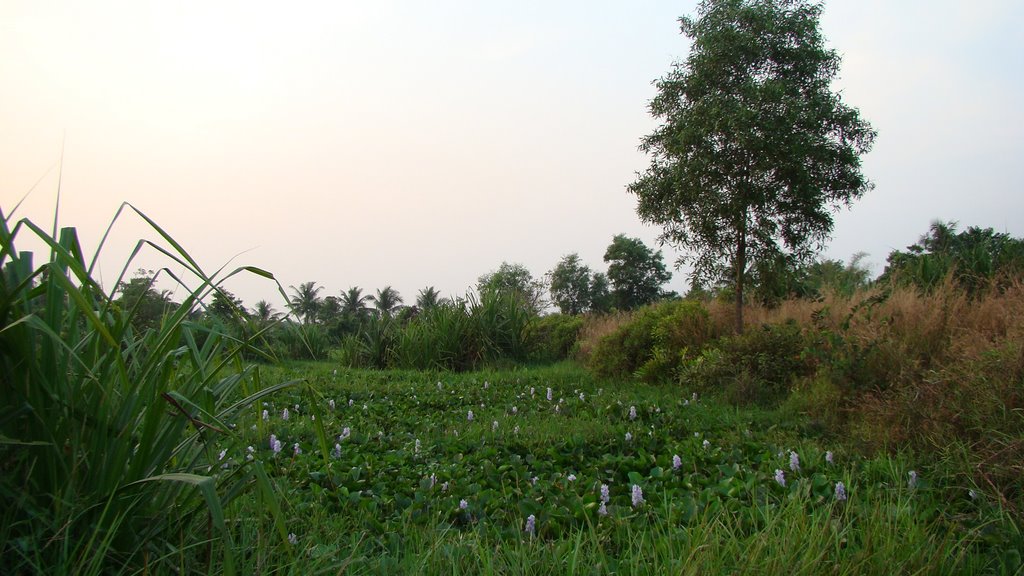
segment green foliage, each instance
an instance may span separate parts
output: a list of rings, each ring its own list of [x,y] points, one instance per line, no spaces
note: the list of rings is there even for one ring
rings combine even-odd
[[[945,223],[936,221],[932,224],[928,233],[904,251],[893,251],[887,258],[887,266],[882,275],[881,281],[914,286],[923,290],[932,290],[941,285],[951,273],[957,283],[971,294],[976,294],[994,281],[1005,283],[1010,280],[1024,278],[1024,240],[1013,238],[1005,233],[997,233],[991,228],[970,227],[964,232],[956,232],[956,222]]]
[[[521,306],[532,315],[538,315],[548,306],[543,296],[547,291],[543,281],[539,279],[534,279],[529,270],[523,265],[503,262],[496,271],[485,274],[478,279],[477,291],[482,299],[499,295],[509,296],[519,301]]]
[[[561,314],[552,314],[542,317],[530,324],[526,338],[530,345],[529,359],[534,362],[545,363],[551,363],[571,358],[576,348],[578,337],[585,321],[581,317]]]
[[[402,298],[398,292],[389,285],[384,288],[378,290],[376,296],[370,296],[369,300],[374,302],[378,316],[383,317],[390,317],[396,313],[400,308],[403,302]]]
[[[711,323],[707,311],[698,301],[678,300],[659,303],[638,310],[629,321],[600,340],[588,360],[588,366],[598,375],[604,377],[636,376],[646,381],[655,382],[671,379],[684,360],[691,355],[698,354],[713,336]]]
[[[875,136],[870,126],[830,88],[839,68],[839,55],[826,48],[818,27],[822,6],[803,0],[709,0],[698,5],[698,18],[681,18],[681,31],[694,42],[687,58],[657,82],[658,93],[650,105],[650,113],[664,123],[642,140],[641,149],[653,156],[651,166],[628,188],[638,199],[637,211],[643,221],[663,226],[662,240],[686,251],[699,285],[705,285],[731,275],[735,280],[736,330],[741,333],[744,280],[749,263],[784,257],[805,261],[814,246],[826,239],[833,225],[832,212],[836,204],[849,204],[871,187],[860,171],[860,155],[869,151]]]
[[[274,493],[251,464],[237,462],[228,472],[220,468],[215,443],[239,448],[233,426],[248,406],[281,386],[261,390],[258,369],[242,368],[239,354],[251,344],[189,321],[190,312],[218,286],[165,232],[136,210],[170,246],[156,248],[201,282],[180,305],[164,312],[159,322],[137,331],[134,314],[146,307],[127,305],[123,283],[119,302],[106,295],[91,274],[74,228],[63,228],[55,239],[26,219],[11,229],[7,218],[0,219],[0,413],[0,499],[3,511],[0,544],[5,571],[12,573],[71,574],[170,572],[185,564],[198,570],[234,573],[239,557],[236,546],[237,502],[246,499],[254,487]],[[47,244],[51,255],[35,268],[31,253],[16,251],[14,244],[21,231]],[[149,293],[149,281],[127,284],[129,300],[133,289]],[[273,279],[267,272],[245,267],[226,276],[245,270]]]
[[[780,324],[763,325],[761,329],[738,335],[721,338],[699,356],[686,363],[680,374],[680,382],[706,390],[721,390],[728,401],[737,404],[772,405],[784,399],[797,379],[811,375],[814,371],[814,363],[805,357],[805,343],[800,326],[793,321]]]
[[[405,322],[387,315],[371,316],[361,327],[357,335],[343,336],[336,359],[346,366],[378,369],[395,368],[462,371],[500,363],[525,362],[528,353],[527,330],[534,318],[522,305],[522,301],[514,295],[488,291],[482,298],[441,303],[410,317]]]
[[[446,298],[442,298],[437,290],[433,286],[429,286],[420,290],[417,296],[416,303],[416,307],[421,311],[429,310],[448,301]]]
[[[127,311],[135,331],[141,334],[147,330],[158,328],[164,316],[174,311],[178,305],[170,300],[170,292],[166,290],[159,291],[154,288],[157,278],[157,274],[151,270],[139,269],[130,281],[118,283],[118,296],[115,301],[121,309]]]
[[[322,302],[318,294],[323,288],[317,287],[315,282],[311,281],[300,284],[298,288],[291,286],[294,295],[289,299],[289,306],[294,314],[302,319],[303,323],[308,324],[312,324],[316,319]]]
[[[322,360],[327,359],[332,342],[327,330],[318,324],[301,324],[291,321],[286,321],[273,328],[268,334],[266,339],[275,357],[281,359],[304,360]]]
[[[285,444],[300,443],[302,454],[267,457],[273,479],[294,489],[288,529],[297,533],[297,556],[321,573],[722,574],[757,572],[771,574],[1013,573],[1020,568],[1021,532],[990,491],[966,483],[956,461],[886,453],[862,458],[840,443],[804,434],[805,421],[778,411],[728,406],[706,397],[693,401],[689,389],[597,380],[571,365],[459,374],[346,371],[334,375],[330,364],[308,364],[282,369],[277,378],[309,377],[323,395],[313,400],[286,391],[272,399],[269,426]],[[313,413],[326,430],[351,429],[327,462],[312,451],[314,422],[304,414]],[[642,488],[644,503],[633,505],[633,485]],[[846,501],[836,497],[836,482],[845,485]],[[296,410],[286,422],[279,416],[283,406]],[[790,450],[799,455],[799,469],[790,468]],[[907,486],[910,469],[919,475],[915,488]],[[785,487],[775,482],[776,470],[784,471]],[[608,486],[607,502],[602,502],[601,485]],[[535,533],[524,530],[531,514]]]
[[[661,253],[652,251],[639,238],[631,238],[621,234],[614,236],[604,255],[604,261],[609,264],[607,277],[612,287],[612,296],[615,306],[626,311],[652,303],[663,297],[662,286],[671,279],[671,274],[666,270]]]
[[[559,308],[562,314],[577,315],[589,310],[592,305],[591,287],[592,283],[592,273],[589,267],[583,264],[576,252],[565,256],[561,259],[554,269],[549,272],[549,287],[553,303]]]
[[[464,303],[454,303],[445,301],[428,307],[422,310],[419,315],[402,328],[398,336],[395,365],[409,369],[466,371],[478,365],[481,352],[475,338],[474,323]]]

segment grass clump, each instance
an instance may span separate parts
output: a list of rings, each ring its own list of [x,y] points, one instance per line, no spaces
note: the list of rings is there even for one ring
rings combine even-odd
[[[118,304],[95,280],[73,227],[52,236],[28,220],[0,219],[0,365],[3,413],[0,419],[0,499],[3,503],[2,550],[5,570],[13,573],[90,574],[169,570],[181,563],[234,574],[239,564],[233,505],[256,485],[270,491],[265,476],[242,460],[225,460],[216,447],[233,445],[236,437],[232,428],[248,405],[281,387],[261,387],[258,371],[241,366],[240,353],[250,345],[190,321],[188,312],[219,286],[162,230],[140,213],[171,248],[150,244],[200,279],[198,288],[150,327],[133,322],[135,310],[122,298]],[[30,234],[47,245],[50,257],[37,266],[31,252],[19,252],[14,245],[20,234]]]

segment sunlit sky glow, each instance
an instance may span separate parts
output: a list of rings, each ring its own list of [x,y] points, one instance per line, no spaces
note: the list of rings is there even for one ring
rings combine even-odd
[[[94,2],[0,0],[0,205],[6,215],[31,190],[15,216],[51,224],[60,174],[60,224],[76,226],[90,254],[121,202],[129,201],[163,226],[207,269],[250,264],[272,271],[284,287],[315,280],[326,297],[358,284],[369,292],[392,284],[410,304],[419,289],[432,284],[444,295],[462,295],[503,261],[523,263],[538,277],[572,251],[597,270],[613,234],[626,233],[653,245],[659,229],[641,225],[626,187],[649,162],[636,145],[656,125],[645,110],[656,80],[690,48],[675,19],[695,12],[696,2],[209,2]],[[1024,235],[1024,204],[1018,164],[1024,156],[1024,89],[1022,75],[1024,3],[1014,0],[836,0],[826,3],[822,27],[829,44],[844,58],[837,89],[880,133],[863,169],[877,188],[838,217],[826,256],[845,260],[864,250],[878,274],[889,251],[913,243],[935,218]],[[158,237],[135,217],[118,222],[100,260],[103,281],[111,285],[140,237]],[[264,297],[284,309],[273,282],[244,277],[226,284],[250,306]],[[168,264],[148,251],[128,267],[154,268]],[[689,279],[679,270],[668,287],[685,293]]]

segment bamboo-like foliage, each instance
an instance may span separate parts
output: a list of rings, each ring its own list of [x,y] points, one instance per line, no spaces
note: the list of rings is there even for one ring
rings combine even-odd
[[[118,306],[93,277],[73,227],[51,235],[27,219],[10,226],[10,218],[0,214],[0,450],[0,495],[3,511],[1,535],[4,569],[14,573],[87,574],[156,570],[166,562],[201,572],[212,570],[234,573],[237,562],[228,503],[256,484],[264,496],[273,494],[263,471],[240,458],[227,470],[221,468],[213,443],[228,447],[237,443],[231,425],[252,402],[292,383],[258,389],[258,372],[242,366],[240,355],[251,343],[190,322],[189,314],[203,298],[220,290],[214,275],[207,275],[179,244],[144,214],[125,203],[114,217],[111,227],[126,208],[141,216],[162,239],[162,244],[140,240],[131,258],[149,245],[197,278],[199,285],[155,327],[138,333],[132,326],[133,309]],[[37,266],[30,252],[17,252],[14,243],[20,233],[37,237],[49,247],[49,258]],[[225,275],[224,279],[244,270],[274,280],[268,272],[246,266]]]

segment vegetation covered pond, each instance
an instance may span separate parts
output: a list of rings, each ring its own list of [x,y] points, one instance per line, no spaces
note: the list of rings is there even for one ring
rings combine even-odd
[[[353,572],[566,573],[950,573],[1006,572],[1020,568],[1016,528],[980,490],[960,483],[951,462],[918,462],[907,456],[860,457],[836,440],[807,434],[804,418],[779,412],[729,407],[678,388],[599,381],[572,365],[462,375],[338,370],[326,362],[273,369],[275,380],[304,376],[312,385],[277,394],[255,410],[239,444],[223,445],[224,475],[251,460],[264,468],[280,490],[289,545],[255,522],[256,540],[267,546],[289,546],[300,566],[343,567]]]

